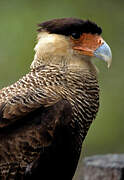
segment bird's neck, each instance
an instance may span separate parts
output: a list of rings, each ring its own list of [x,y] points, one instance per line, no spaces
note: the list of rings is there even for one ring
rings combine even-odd
[[[81,55],[76,55],[70,46],[70,45],[67,40],[63,36],[53,35],[52,34],[48,35],[45,32],[43,35],[42,33],[38,41],[38,42],[35,47],[35,54],[34,59],[31,65],[31,69],[35,69],[41,66],[45,65],[50,66],[69,67],[69,69],[77,70],[78,69],[86,69],[90,71],[94,71],[96,74],[96,69],[94,65],[92,64],[91,59],[88,58],[90,57],[84,57]]]
[[[71,70],[78,71],[80,69],[85,70],[89,70],[87,71],[92,72],[97,75],[97,71],[98,72],[96,67],[91,61],[91,60],[81,57],[83,58],[80,58],[75,56],[75,57],[68,59],[68,57],[61,56],[63,57],[57,56],[53,56],[52,54],[50,55],[46,54],[48,55],[45,55],[39,58],[35,55],[34,59],[30,67],[32,71],[33,70],[34,70],[42,66],[53,66],[57,67],[58,66],[60,68],[67,67],[69,69],[73,69]]]

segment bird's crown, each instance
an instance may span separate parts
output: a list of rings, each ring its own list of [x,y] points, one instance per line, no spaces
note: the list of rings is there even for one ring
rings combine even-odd
[[[76,32],[81,34],[84,33],[98,34],[99,36],[102,32],[102,31],[101,27],[97,26],[97,24],[95,24],[95,23],[88,20],[85,20],[87,21],[81,19],[75,18],[61,18],[59,19],[55,19],[44,22],[40,24],[37,25],[40,27],[37,32],[48,31],[50,33],[52,33],[64,35],[68,36],[71,35],[71,34]]]

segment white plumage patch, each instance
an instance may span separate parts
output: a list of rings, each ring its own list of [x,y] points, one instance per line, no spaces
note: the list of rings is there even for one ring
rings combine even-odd
[[[81,54],[73,50],[73,46],[72,42],[69,37],[63,35],[55,34],[50,34],[47,32],[42,32],[38,34],[38,42],[35,47],[34,49],[36,53],[35,52],[34,60],[31,65],[31,69],[32,68],[38,67],[41,63],[48,64],[57,64],[62,66],[64,65],[73,67],[74,69],[78,67],[79,68],[87,69],[91,71],[96,71],[96,70],[90,59],[90,57],[81,55]]]
[[[69,42],[67,41],[67,37],[60,35],[54,34],[50,34],[46,32],[41,32],[43,33],[39,33],[38,38],[38,42],[35,47],[34,49],[36,52],[37,53],[43,54],[47,52],[50,53],[54,53],[58,54],[60,53],[61,55],[67,53],[67,52],[70,48],[69,46]]]

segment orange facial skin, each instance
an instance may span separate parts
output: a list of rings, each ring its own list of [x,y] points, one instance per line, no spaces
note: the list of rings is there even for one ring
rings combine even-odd
[[[89,56],[94,56],[94,51],[101,46],[104,42],[104,41],[100,35],[87,33],[83,33],[78,40],[71,38],[72,43],[74,44],[73,47],[74,50],[78,50],[81,51],[81,54]]]

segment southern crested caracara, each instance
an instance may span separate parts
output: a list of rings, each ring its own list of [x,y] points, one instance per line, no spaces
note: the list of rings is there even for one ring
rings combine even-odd
[[[65,18],[61,19],[55,19],[40,24],[38,31],[38,42],[35,47],[35,56],[30,68],[30,72],[15,83],[10,86],[3,88],[0,92],[0,179],[3,180],[32,180],[36,179],[47,180],[51,179],[56,180],[71,180],[75,172],[79,158],[83,141],[94,118],[95,118],[99,105],[99,88],[97,80],[97,71],[91,60],[91,57],[95,56],[106,61],[110,67],[111,61],[111,51],[109,47],[100,35],[102,31],[94,22],[73,18]]]

